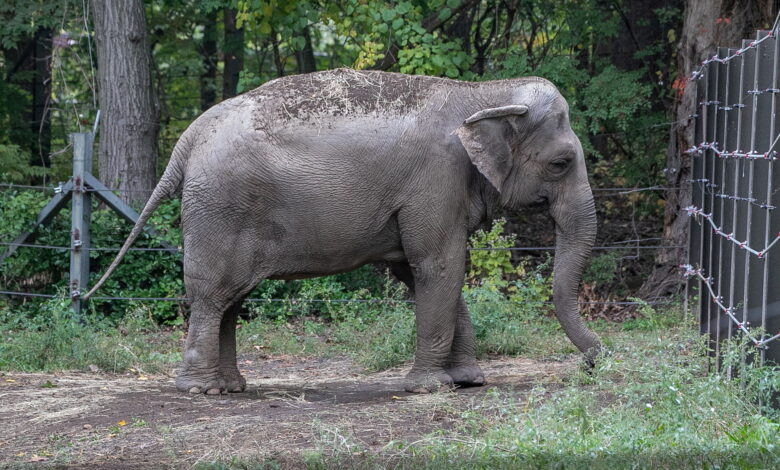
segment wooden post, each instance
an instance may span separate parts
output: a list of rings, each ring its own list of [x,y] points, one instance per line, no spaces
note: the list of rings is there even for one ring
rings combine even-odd
[[[72,200],[70,273],[70,283],[69,283],[72,308],[77,315],[81,315],[81,294],[86,289],[89,277],[89,257],[90,235],[89,228],[91,213],[91,198],[90,193],[86,191],[86,175],[91,174],[92,166],[92,152],[94,133],[73,133],[71,137],[74,150],[72,183],[73,181]]]

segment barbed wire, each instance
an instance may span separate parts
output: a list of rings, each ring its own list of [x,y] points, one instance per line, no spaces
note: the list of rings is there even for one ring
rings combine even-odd
[[[280,303],[303,304],[348,304],[352,303],[373,304],[415,304],[415,300],[405,299],[316,299],[293,298],[247,298],[243,302],[254,303]],[[90,300],[113,300],[146,301],[189,302],[187,297],[142,297],[120,296],[91,296]],[[626,301],[577,301],[578,305],[655,305],[672,304],[676,302],[668,300]],[[16,296],[23,297],[54,298],[61,297],[61,295],[51,294],[30,293],[26,292],[0,290],[0,295]],[[512,300],[488,300],[478,299],[477,302],[483,303],[528,303],[528,301]],[[539,301],[534,303],[549,305],[554,305],[553,301]]]
[[[732,195],[713,191],[709,188],[718,188],[719,184],[712,183],[706,178],[702,178],[700,179],[689,179],[688,183],[703,185],[705,194],[724,199],[746,202],[759,208],[768,210],[769,211],[776,209],[776,206],[768,203],[769,202],[760,202],[759,199],[740,196],[736,194]]]
[[[743,55],[747,51],[755,48],[766,40],[777,37],[778,22],[780,21],[780,12],[776,17],[776,18],[771,30],[767,35],[762,38],[751,41],[745,47],[738,49],[731,55],[721,58],[716,54],[709,58],[703,60],[699,67],[690,75],[689,80],[698,80],[703,76],[706,69],[709,64],[715,62],[723,64]]]
[[[740,248],[745,250],[755,255],[760,259],[764,259],[764,255],[780,240],[780,233],[777,234],[776,238],[761,250],[755,250],[748,245],[749,240],[741,242],[735,238],[735,232],[727,233],[713,221],[712,213],[707,214],[701,209],[692,205],[682,209],[690,216],[701,216],[707,220],[716,234],[735,244]]]
[[[701,280],[708,290],[710,298],[729,318],[737,327],[741,331],[750,339],[755,346],[761,348],[766,347],[766,344],[776,339],[780,338],[780,332],[773,336],[766,337],[759,340],[748,329],[750,322],[740,322],[736,317],[732,308],[725,306],[722,302],[722,297],[717,295],[712,287],[714,280],[712,276],[705,276],[702,268],[695,269],[691,264],[679,265],[684,271],[683,276],[686,278],[695,277]]]
[[[768,210],[772,210],[776,208],[776,206],[765,203],[758,202],[757,198],[751,198],[743,197],[735,195],[731,195],[722,193],[709,193],[717,198],[746,202],[759,208]]]
[[[720,150],[717,146],[718,142],[703,142],[685,151],[685,153],[699,155],[703,155],[705,150],[710,150],[717,156],[721,158],[733,158],[759,160],[767,160],[771,161],[776,160],[776,151],[772,150],[777,142],[776,138],[774,142],[768,151],[764,152],[745,152],[741,150],[727,151],[729,150]]]

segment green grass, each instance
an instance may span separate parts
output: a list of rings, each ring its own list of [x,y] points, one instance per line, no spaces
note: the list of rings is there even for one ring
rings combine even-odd
[[[710,372],[704,341],[678,311],[658,312],[644,305],[637,319],[618,325],[601,322],[592,323],[612,352],[590,373],[578,370],[559,383],[540,382],[529,391],[495,390],[476,396],[466,409],[457,409],[456,425],[426,435],[386,443],[380,450],[365,448],[346,430],[338,430],[342,445],[333,446],[332,429],[323,434],[317,451],[297,458],[309,468],[563,468],[763,469],[780,467],[780,423],[777,410],[757,406],[759,402],[766,404],[771,393],[780,389],[780,372],[767,367],[739,366],[746,348],[736,343],[724,345],[725,359],[735,366],[733,380]],[[134,369],[151,371],[173,367],[179,362],[183,330],[157,328],[148,310],[138,305],[119,325],[89,317],[80,322],[67,313],[67,299],[54,299],[46,304],[47,311],[31,320],[16,318],[7,310],[0,310],[0,370],[33,370],[86,369],[91,363],[107,371]],[[400,302],[332,307],[328,321],[299,317],[287,323],[260,318],[241,323],[238,333],[241,353],[288,354],[309,356],[348,354],[369,371],[394,366],[412,357],[415,342],[412,304]],[[556,358],[574,352],[554,318],[538,313],[542,305],[504,301],[501,293],[488,287],[472,288],[466,295],[472,311],[480,355],[519,354],[525,357]],[[202,463],[201,468],[286,468],[288,461],[249,459]]]
[[[614,326],[602,332],[610,338],[612,354],[590,373],[580,370],[560,384],[540,383],[527,392],[495,389],[474,399],[465,410],[459,409],[453,425],[423,436],[389,442],[378,450],[364,447],[361,440],[347,429],[322,431],[318,450],[301,457],[307,468],[491,469],[495,468],[518,469],[771,469],[780,467],[780,427],[777,410],[757,407],[759,399],[766,401],[770,389],[780,390],[780,371],[748,365],[735,380],[709,372],[703,341],[689,325],[652,330],[632,328],[626,332]],[[287,462],[276,460],[254,460],[250,459],[203,463],[199,468],[212,469],[287,468]],[[744,345],[731,344],[735,349]]]
[[[169,369],[181,360],[180,350],[184,331],[163,330],[152,320],[150,311],[142,305],[136,305],[118,325],[95,315],[86,315],[78,320],[70,311],[68,298],[59,297],[48,300],[44,305],[41,312],[32,319],[17,315],[8,309],[0,309],[0,370],[7,371],[11,370],[28,372],[85,369],[94,365],[107,372],[122,372],[131,369],[151,373]]]
[[[318,453],[309,457],[309,468],[328,468],[339,465],[354,468],[543,468],[588,469],[641,468],[770,469],[780,466],[780,427],[777,410],[757,407],[760,398],[766,403],[771,390],[780,390],[780,371],[768,367],[746,366],[734,380],[709,372],[703,341],[689,324],[671,328],[622,331],[613,327],[609,334],[612,353],[591,373],[577,372],[561,386],[539,385],[521,396],[495,389],[461,413],[460,425],[452,430],[436,432],[410,442],[403,440],[389,443],[377,454],[354,444],[346,451],[333,452],[323,445]],[[734,343],[726,347],[743,351],[745,346]]]

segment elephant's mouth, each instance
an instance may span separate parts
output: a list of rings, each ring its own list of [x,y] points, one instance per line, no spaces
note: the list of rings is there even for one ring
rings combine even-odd
[[[544,209],[548,207],[549,203],[547,197],[543,196],[539,196],[533,201],[529,204],[526,206],[533,209]]]

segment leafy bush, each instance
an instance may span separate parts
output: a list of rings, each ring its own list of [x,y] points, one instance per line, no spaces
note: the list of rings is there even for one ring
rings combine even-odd
[[[0,305],[0,370],[45,371],[76,369],[84,370],[93,365],[107,372],[121,372],[132,368],[137,371],[155,372],[164,369],[168,369],[180,361],[179,344],[182,332],[164,334],[153,319],[151,310],[142,306],[136,306],[127,313],[121,323],[117,324],[100,315],[91,314],[78,318],[71,311],[69,297],[62,295],[47,300],[40,305],[40,315],[30,319],[21,318],[7,305]]]
[[[489,232],[479,228],[470,238],[470,246],[474,249],[470,250],[470,266],[467,276],[468,283],[472,285],[479,283],[481,279],[493,282],[501,282],[507,275],[521,274],[522,268],[515,268],[512,264],[512,252],[506,249],[515,247],[516,237],[513,233],[509,235],[504,234],[505,219],[501,218],[494,221]]]
[[[20,248],[4,262],[5,285],[8,290],[53,294],[66,289],[69,270],[69,252],[65,247],[70,246],[70,209],[64,208],[48,225],[36,229],[35,244],[63,247],[59,249]],[[129,252],[116,271],[96,296],[151,297],[180,297],[184,295],[180,258],[168,252]],[[0,240],[12,240],[21,232],[32,228],[38,212],[49,200],[49,194],[30,191],[0,190],[0,216],[5,222],[0,229]],[[98,202],[93,199],[93,209],[91,229],[91,246],[97,248],[119,248],[132,227],[110,210],[97,210]],[[162,238],[174,245],[180,245],[181,237],[178,225],[179,200],[163,202],[151,219],[151,225],[159,229]],[[93,285],[116,255],[116,251],[90,250],[91,271],[89,285]],[[150,305],[154,320],[163,323],[169,323],[177,320],[182,313],[177,303],[158,302]],[[131,301],[113,300],[108,301],[95,299],[90,302],[96,310],[117,319],[130,309]],[[34,317],[40,308],[40,302],[32,301],[17,306],[19,312]],[[158,241],[144,233],[134,246],[158,248]]]
[[[17,145],[0,143],[0,181],[10,183],[25,183],[29,181],[31,177],[45,175],[45,170],[41,167],[29,165],[29,153],[24,151]]]
[[[611,284],[617,276],[618,264],[621,254],[618,250],[612,252],[608,252],[592,257],[589,264],[583,273],[583,282],[595,285]]]

